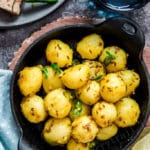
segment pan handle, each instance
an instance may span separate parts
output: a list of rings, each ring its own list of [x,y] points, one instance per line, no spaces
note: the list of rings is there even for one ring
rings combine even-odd
[[[129,45],[130,43],[136,45],[137,49],[135,53],[139,53],[138,54],[142,52],[145,44],[145,37],[144,33],[139,25],[134,21],[128,18],[124,17],[113,17],[108,19],[102,23],[101,22],[96,24],[94,25],[101,30],[101,29],[107,32],[109,36],[109,32],[115,35],[120,38],[120,42],[127,41]]]

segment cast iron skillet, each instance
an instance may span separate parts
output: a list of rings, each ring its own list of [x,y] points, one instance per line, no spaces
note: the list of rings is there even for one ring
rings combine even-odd
[[[113,45],[117,45],[126,50],[129,55],[128,60],[128,69],[133,69],[134,68],[136,72],[138,72],[141,78],[141,82],[139,87],[136,91],[136,95],[134,97],[140,105],[141,110],[141,114],[138,122],[135,126],[123,129],[119,129],[119,131],[117,135],[111,139],[107,141],[103,142],[96,142],[96,146],[95,150],[124,150],[128,148],[132,144],[143,129],[146,123],[149,114],[150,106],[150,86],[149,75],[145,65],[142,58],[142,53],[145,41],[143,33],[140,29],[138,25],[134,22],[125,18],[112,18],[100,24],[96,25],[88,24],[84,24],[80,23],[57,28],[47,33],[42,36],[37,40],[27,49],[19,60],[14,70],[13,76],[12,78],[10,94],[11,94],[11,100],[12,110],[20,131],[21,135],[18,146],[18,150],[65,150],[67,147],[52,147],[44,142],[44,141],[41,137],[41,131],[43,127],[44,123],[38,124],[39,125],[29,123],[23,116],[20,110],[20,103],[22,96],[19,91],[17,84],[18,72],[26,66],[31,66],[39,64],[46,64],[45,53],[45,49],[48,42],[52,39],[56,38],[60,39],[69,44],[75,49],[77,42],[84,36],[91,33],[97,33],[101,35],[104,40],[106,46]]]

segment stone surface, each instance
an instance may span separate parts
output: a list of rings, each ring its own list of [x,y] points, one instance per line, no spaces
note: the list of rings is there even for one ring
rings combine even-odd
[[[17,28],[9,29],[0,29],[0,68],[3,69],[7,69],[8,67],[8,62],[13,58],[14,54],[14,52],[18,50],[21,45],[21,43],[35,31],[40,29],[40,28],[46,24],[55,20],[58,18],[66,16],[81,16],[93,18],[101,18],[103,14],[99,13],[101,9],[101,8],[94,9],[89,5],[89,1],[87,0],[67,0],[63,6],[62,6],[54,12],[50,14],[44,18],[31,24],[25,25]],[[146,45],[150,47],[150,2],[142,8],[131,12],[126,13],[122,14],[136,21],[144,31],[146,39]]]

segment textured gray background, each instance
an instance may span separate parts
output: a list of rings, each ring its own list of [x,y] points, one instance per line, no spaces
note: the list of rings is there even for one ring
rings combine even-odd
[[[88,4],[88,0],[67,0],[64,5],[63,5],[58,9],[54,12],[50,14],[44,18],[31,24],[25,25],[17,28],[9,29],[0,29],[0,68],[5,69],[7,69],[7,64],[13,57],[13,53],[18,50],[23,40],[28,37],[35,31],[41,29],[39,28],[45,25],[45,24],[53,21],[60,17],[69,16],[82,16],[95,18],[99,18],[99,15],[97,14],[97,10],[92,9]],[[136,21],[141,27],[145,34],[146,40],[146,45],[150,47],[150,1],[147,5],[142,8],[131,12],[125,13],[126,16]]]

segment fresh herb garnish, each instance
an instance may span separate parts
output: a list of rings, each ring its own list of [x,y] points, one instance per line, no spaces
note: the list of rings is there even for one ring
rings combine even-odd
[[[104,65],[107,66],[110,64],[112,60],[116,58],[114,55],[113,55],[108,51],[106,51],[107,56],[104,60]]]
[[[99,81],[103,76],[104,75],[100,75],[96,76],[96,77],[91,80],[94,80]]]
[[[93,141],[89,143],[88,144],[88,149],[90,150],[94,150],[94,148],[96,145],[97,144]]]
[[[51,66],[53,68],[56,73],[61,74],[62,72],[62,71],[57,64],[53,63],[49,66]]]
[[[74,117],[78,117],[81,113],[82,111],[82,102],[80,100],[76,100],[74,103],[73,108],[72,106],[73,115]]]
[[[44,72],[46,80],[47,78],[48,80],[48,69],[45,67],[43,67],[42,70]]]

